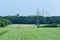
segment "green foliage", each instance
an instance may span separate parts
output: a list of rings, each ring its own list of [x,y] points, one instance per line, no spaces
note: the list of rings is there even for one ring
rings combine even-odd
[[[37,20],[37,16],[6,16],[2,17],[2,18],[10,20],[13,24],[36,24]],[[39,23],[42,24],[60,24],[60,16],[56,16],[48,17],[39,16]],[[17,15],[19,15],[18,13]]]
[[[57,27],[57,24],[47,24],[43,26],[40,27],[49,27],[47,28],[53,27]]]
[[[11,24],[11,22],[9,20],[0,18],[0,27],[3,27],[9,25],[7,24]]]

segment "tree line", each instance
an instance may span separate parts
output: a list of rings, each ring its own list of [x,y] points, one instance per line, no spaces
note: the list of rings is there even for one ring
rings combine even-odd
[[[36,24],[37,22],[37,16],[1,16],[0,18],[6,19],[12,22],[12,24]],[[55,16],[47,17],[39,16],[39,23],[42,24],[60,24],[60,16]]]
[[[3,27],[8,25],[11,24],[11,21],[6,19],[0,18],[0,27]]]

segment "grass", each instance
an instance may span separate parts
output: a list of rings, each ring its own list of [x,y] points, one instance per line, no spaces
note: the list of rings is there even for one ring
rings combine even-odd
[[[0,28],[0,36],[9,31],[9,30],[2,28]]]
[[[60,28],[36,28],[36,26],[34,25],[29,25],[25,24],[27,25],[23,24],[25,25],[19,24],[21,25],[17,24],[12,24],[14,25],[10,25],[5,28],[1,28],[0,31],[1,34],[2,32],[1,31],[5,32],[3,31],[7,30],[11,30],[7,32],[2,35],[0,35],[0,40],[60,40]],[[28,27],[28,28],[27,29],[27,27]]]

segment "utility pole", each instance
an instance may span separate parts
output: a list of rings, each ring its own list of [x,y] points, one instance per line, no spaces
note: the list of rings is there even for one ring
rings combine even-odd
[[[39,9],[37,9],[37,27],[39,28],[40,23],[39,22]]]
[[[42,22],[44,25],[45,21],[44,18],[45,20],[44,15],[44,9],[42,9]]]
[[[42,15],[44,18],[44,9],[42,9]]]
[[[20,16],[18,12],[16,16],[17,18],[17,22],[19,25],[19,16]]]

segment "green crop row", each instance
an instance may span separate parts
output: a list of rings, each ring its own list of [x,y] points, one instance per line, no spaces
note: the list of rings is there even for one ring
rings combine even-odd
[[[5,33],[4,35],[0,36],[0,40],[59,40],[60,38],[60,28],[34,28],[30,29],[10,29],[11,31]]]

